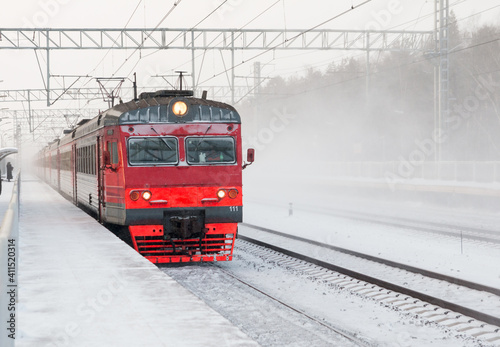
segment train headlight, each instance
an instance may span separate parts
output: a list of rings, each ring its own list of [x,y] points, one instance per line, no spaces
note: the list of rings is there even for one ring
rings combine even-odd
[[[141,194],[137,191],[131,191],[130,194],[130,199],[134,201],[137,201],[139,199],[140,195]]]
[[[238,195],[238,190],[234,189],[230,189],[228,193],[228,195],[231,199],[235,199]]]
[[[220,189],[217,193],[217,195],[219,199],[223,199],[226,195],[226,191],[222,189]]]
[[[151,192],[146,190],[147,191],[143,191],[142,194],[142,198],[145,200],[150,200],[152,196]]]
[[[183,101],[178,101],[174,103],[172,107],[172,111],[176,116],[181,117],[182,117],[187,113],[188,109],[188,105]]]

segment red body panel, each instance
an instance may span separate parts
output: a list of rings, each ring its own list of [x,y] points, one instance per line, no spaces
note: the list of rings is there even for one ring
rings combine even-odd
[[[134,191],[143,192],[147,189],[132,189],[127,188],[125,193],[126,209],[163,208],[197,207],[216,206],[242,206],[241,186],[206,186],[204,187],[160,187],[148,188],[152,195],[151,199],[147,201],[141,198],[135,201],[130,198],[130,193]],[[217,193],[220,188],[225,188],[225,190],[235,189],[239,192],[237,197],[232,199],[227,196],[222,199],[217,198]]]

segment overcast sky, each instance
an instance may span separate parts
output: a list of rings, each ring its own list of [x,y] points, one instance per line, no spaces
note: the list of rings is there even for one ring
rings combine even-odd
[[[97,28],[106,27],[123,28],[137,7],[128,27],[155,27],[174,4],[173,0],[112,1],[82,0],[24,0],[17,2],[4,2],[0,16],[0,27],[42,27],[65,28],[71,27],[86,28],[93,27]],[[271,9],[253,22],[247,27],[260,28],[308,28],[364,2],[359,0],[280,0],[229,0],[199,26],[211,28],[239,28],[255,17],[271,5],[275,4]],[[354,11],[325,25],[326,28],[349,28],[358,27],[363,28],[366,23],[377,18],[377,14],[384,10],[393,12],[386,29],[408,20],[420,18],[433,11],[434,0],[373,0]],[[176,8],[163,23],[162,27],[192,27],[216,8],[224,0],[181,0]],[[498,4],[496,0],[450,0],[454,10],[462,17],[490,8]],[[498,8],[484,14],[483,18],[498,18],[499,12]]]
[[[311,28],[354,7],[355,9],[319,27],[332,29],[433,30],[433,16],[434,0],[373,0],[366,4],[358,0],[339,0],[335,1],[315,0],[229,0],[199,25],[198,28],[270,28],[305,29]],[[0,28],[125,28],[154,28],[161,22],[160,27],[173,28],[190,28],[196,25],[221,4],[224,0],[182,0],[165,19],[161,21],[173,6],[174,0],[111,1],[95,0],[24,0],[4,2],[0,14]],[[146,57],[151,51],[133,54],[129,51],[55,51],[51,53],[51,75],[76,75],[107,76],[114,74],[130,78],[133,71],[137,71],[141,87],[162,84],[162,80],[151,76],[157,74],[171,74],[176,69],[191,70],[190,52],[176,51],[161,51]],[[287,76],[303,73],[309,68],[325,69],[332,60],[349,55],[358,55],[362,52],[348,53],[287,51],[276,53],[267,53],[258,59],[264,64],[262,72],[264,76]],[[0,89],[14,89],[43,88],[43,81],[34,51],[14,51],[0,50],[0,85]],[[449,0],[463,27],[486,22],[498,22],[500,17],[500,6],[496,0]],[[211,76],[224,70],[223,66],[228,64],[229,54],[207,53],[202,75]],[[236,69],[237,76],[252,76],[253,60]],[[237,61],[249,60],[256,52],[238,52]],[[207,82],[210,85],[222,85],[228,82],[227,75]],[[94,80],[83,79],[76,84],[91,87],[98,87]],[[45,75],[45,53],[41,52],[37,56]],[[62,79],[54,79],[51,85],[57,87],[63,84]],[[58,107],[73,107],[67,102]],[[125,58],[130,58],[126,64],[120,68]],[[64,84],[72,82],[69,77]]]

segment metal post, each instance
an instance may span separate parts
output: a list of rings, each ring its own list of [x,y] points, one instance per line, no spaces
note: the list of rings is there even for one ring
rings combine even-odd
[[[192,29],[191,33],[192,43],[191,47],[192,59],[192,73],[191,71],[192,79],[192,89],[195,96],[196,94],[196,90],[195,67],[195,53],[194,44],[195,46],[194,37],[194,32]]]
[[[434,64],[434,128],[436,133],[435,135],[439,140],[441,136],[441,127],[439,115],[439,66]],[[439,20],[438,13],[439,4],[439,0],[435,0],[434,3],[434,47],[434,51],[436,54],[439,50],[439,37],[438,32]],[[440,161],[441,157],[440,158],[441,146],[440,141],[435,141],[435,161],[438,162]],[[439,178],[439,163],[437,172]]]
[[[18,148],[18,152],[19,151],[18,140],[17,135],[16,137],[17,125],[17,111],[14,111],[13,114],[13,143],[14,147]]]
[[[50,44],[49,36],[49,32],[47,29],[46,34],[46,38],[47,44],[46,48],[47,62],[47,106],[49,107],[51,106],[50,99],[50,48],[49,50]]]
[[[370,36],[369,32],[366,32],[366,79],[366,84],[365,89],[366,87],[366,91],[367,101],[368,99],[370,84]]]
[[[463,231],[461,228],[460,232],[461,244],[461,254],[463,254]]]
[[[235,66],[234,47],[234,30],[231,34],[231,41],[232,39],[231,46],[232,62],[232,66],[231,70],[232,72],[231,91],[231,96],[232,104],[236,103],[235,102],[235,70],[234,72]]]
[[[441,133],[448,130],[447,124],[445,120],[449,115],[449,71],[448,38],[449,0],[436,0],[435,5],[435,27],[437,43],[436,44],[439,58],[438,77],[437,85],[438,89],[438,131],[441,139]],[[443,146],[440,144],[438,160],[443,160]]]
[[[33,138],[34,141],[34,128],[35,130],[34,122],[34,118],[32,114],[31,105],[31,100],[30,91],[28,91],[28,113],[29,126],[29,130],[32,134]]]

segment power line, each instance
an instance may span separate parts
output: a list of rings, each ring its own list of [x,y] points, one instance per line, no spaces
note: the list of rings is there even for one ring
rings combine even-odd
[[[265,13],[268,11],[278,3],[281,1],[285,2],[283,1],[285,0],[278,0],[276,1],[252,19],[241,27],[238,29],[240,30],[244,28],[254,21],[260,17]],[[286,23],[285,25],[285,31],[286,29]]]
[[[86,86],[91,80],[92,82],[92,75],[103,62],[109,54],[113,48],[109,48],[102,58],[97,64],[87,75],[90,78],[80,87],[82,88]],[[136,6],[126,23],[123,29],[126,29],[137,11],[143,0],[139,0],[139,1]],[[117,41],[120,36],[116,36],[118,37],[113,41]]]
[[[129,18],[124,27],[124,29],[126,29],[139,7],[143,1],[144,0],[139,0],[139,1],[130,17]],[[88,75],[91,75],[98,67],[104,60],[111,51],[112,49],[111,47],[105,54],[103,57],[97,65]],[[119,36],[114,40],[116,41],[119,37]]]
[[[171,13],[175,10],[182,0],[176,0],[170,9],[155,27],[144,39],[139,46],[139,47],[135,48],[133,52],[128,56],[120,66],[112,75],[113,78],[116,74],[128,61],[141,47],[151,36],[166,19]],[[130,72],[127,76],[127,78],[130,74]]]
[[[190,30],[193,30],[199,25],[207,19],[213,14],[229,0],[225,0],[218,6],[207,15],[201,20],[193,26]],[[176,41],[182,34],[183,33],[179,33],[173,40],[172,39],[168,45],[167,43],[167,46]],[[129,76],[139,63],[140,59],[139,59],[131,70],[127,76]],[[158,48],[157,50],[145,56],[146,57],[147,57],[158,52],[159,50]],[[178,69],[173,69],[176,70]]]
[[[282,42],[268,49],[267,49],[260,53],[226,70],[216,74],[208,79],[202,82],[202,84],[210,80],[227,72],[227,71],[234,70],[235,68],[255,59],[260,56],[268,52],[273,50],[278,47],[305,34],[315,29],[352,11],[372,1],[373,0],[367,0],[362,3],[356,6],[352,6],[347,10],[318,24],[290,38],[286,39]]]
[[[237,30],[241,30],[260,17],[269,10],[282,0],[278,0],[272,4],[248,22]],[[191,62],[192,60],[193,59],[190,60],[185,62],[177,66],[174,70],[177,70],[183,66]],[[202,53],[196,56],[195,59],[199,58],[201,56],[205,57],[206,50],[204,50],[204,53]],[[207,45],[211,45],[218,37],[216,37]],[[157,53],[159,50],[156,51],[147,55],[148,56]],[[220,45],[221,41],[216,45]]]
[[[496,5],[489,8],[465,17],[460,18],[448,24],[454,24],[472,17],[476,16],[494,9],[500,7],[500,5]],[[404,23],[399,24],[389,28],[386,30],[391,30],[409,23],[417,22],[425,18],[434,14],[434,12],[422,16],[416,19],[411,20]],[[350,55],[352,54],[348,53],[338,58],[338,59],[342,59],[349,56],[355,59],[365,55],[364,53],[359,54],[355,55]],[[304,53],[298,54],[291,56],[276,58],[274,59],[284,59],[298,55],[311,54],[315,52],[306,52]],[[467,0],[459,0],[449,6],[456,6],[462,4]],[[299,71],[304,71],[308,69],[302,69]],[[323,64],[319,66],[324,66],[328,64]],[[457,50],[452,53],[458,52],[460,50]],[[318,65],[312,66],[317,67]],[[474,47],[469,47],[472,48]]]
[[[315,92],[315,91],[341,84],[352,81],[357,80],[365,76],[358,76],[352,78],[337,82],[324,85],[319,87],[311,88],[294,93],[287,94],[283,95],[287,97],[291,96],[295,96],[301,94]],[[427,59],[421,59],[415,61],[404,64],[401,64],[395,67],[385,69],[376,71],[371,74],[375,75],[392,71],[419,63],[429,60]],[[460,49],[448,53],[449,55],[458,53],[459,52],[471,49],[488,44],[500,41],[500,37],[498,38],[476,44]]]
[[[144,40],[143,43],[144,43],[172,12],[181,1],[181,0],[175,2],[173,6],[169,11],[161,20],[157,25],[149,34]],[[191,28],[191,30],[195,28],[207,19],[229,0],[225,0],[218,6],[202,19]],[[114,76],[125,64],[140,47],[134,50],[125,60],[115,72],[112,76]],[[142,58],[140,58],[131,70],[127,75],[127,78],[132,73],[139,63]],[[139,6],[142,0],[140,0],[139,4],[137,5],[136,9],[132,15],[127,23],[127,26],[135,12]],[[154,51],[154,52],[144,56],[144,58],[158,52],[159,50]],[[175,41],[178,38],[180,34],[176,38],[171,41]],[[87,104],[82,107],[87,107]]]

